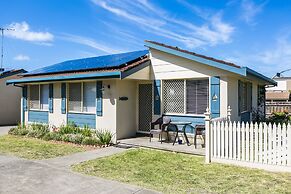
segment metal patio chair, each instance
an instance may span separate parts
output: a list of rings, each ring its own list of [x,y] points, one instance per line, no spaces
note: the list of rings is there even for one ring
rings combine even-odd
[[[150,131],[150,143],[151,141],[152,135],[157,134],[159,134],[159,139],[161,142],[162,144],[163,138],[163,132],[166,132],[167,134],[167,140],[169,140],[169,135],[167,130],[166,129],[169,124],[171,121],[172,120],[168,117],[164,116],[159,118],[155,121],[150,123],[151,128]],[[159,125],[158,129],[155,129],[155,126]]]

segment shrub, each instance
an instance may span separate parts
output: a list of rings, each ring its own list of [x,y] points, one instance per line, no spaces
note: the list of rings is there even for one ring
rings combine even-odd
[[[12,135],[16,135],[23,136],[28,134],[29,132],[29,131],[25,126],[23,127],[20,125],[16,126],[18,127],[12,128],[8,131],[8,134]]]
[[[99,145],[100,143],[97,138],[93,137],[84,137],[82,141],[82,145]]]
[[[87,126],[89,125],[85,125],[83,129],[81,130],[81,134],[86,137],[92,137],[93,133],[92,130]]]
[[[51,139],[51,140],[58,141],[62,141],[62,135],[58,133],[54,132],[52,132],[50,133]]]
[[[50,132],[46,134],[42,137],[43,140],[48,141],[53,140],[53,136],[54,132]]]
[[[81,144],[83,140],[83,136],[80,134],[71,134],[67,135],[69,136],[69,142],[77,144]]]
[[[65,142],[70,142],[71,136],[70,138],[71,134],[64,134],[62,135],[61,136],[61,140]]]
[[[97,130],[96,132],[96,136],[99,140],[102,146],[103,145],[109,145],[111,142],[113,135],[110,131],[106,130]]]
[[[291,122],[291,118],[290,114],[286,111],[282,112],[273,112],[271,116],[268,118],[268,122],[275,123],[289,123]]]
[[[49,130],[49,126],[44,124],[32,124],[31,123],[30,128],[28,135],[30,137],[41,138],[46,134],[50,132]]]
[[[76,134],[81,133],[81,129],[74,124],[73,122],[69,122],[67,125],[63,125],[61,126],[59,131],[58,132],[58,133],[63,134]]]

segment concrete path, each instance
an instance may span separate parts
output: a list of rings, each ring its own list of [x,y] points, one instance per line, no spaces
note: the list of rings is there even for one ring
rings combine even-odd
[[[102,178],[87,176],[69,171],[68,169],[64,169],[37,161],[26,160],[9,156],[0,155],[0,193],[31,194],[43,194],[60,193],[65,194],[84,193],[88,194],[93,193],[103,194],[112,193],[117,193],[131,194],[133,193],[144,194],[157,193],[154,191],[147,190],[136,186],[125,184],[119,182],[102,179]]]
[[[13,128],[11,127],[16,127],[14,126],[0,126],[0,136],[3,135],[9,134],[8,133],[9,129]]]
[[[126,151],[126,149],[114,147],[109,147],[105,148],[99,149],[83,152],[82,152],[71,155],[49,159],[39,161],[40,163],[44,163],[50,165],[59,167],[67,169],[70,168],[71,165],[85,161],[103,157],[112,155]]]

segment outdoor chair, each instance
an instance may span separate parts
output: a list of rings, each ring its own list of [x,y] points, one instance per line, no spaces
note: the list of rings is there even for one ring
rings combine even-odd
[[[204,146],[205,144],[205,136],[204,138],[205,134],[205,125],[196,125],[195,127],[194,142],[195,148],[197,148],[197,137],[198,135],[202,137]]]
[[[150,143],[151,141],[152,135],[157,134],[159,134],[159,139],[161,142],[162,144],[163,138],[163,133],[166,132],[167,134],[167,140],[169,140],[169,135],[167,130],[166,129],[169,124],[171,121],[172,120],[168,117],[161,117],[159,118],[155,121],[150,123],[151,128],[150,131]],[[158,129],[155,128],[155,126],[159,125]]]

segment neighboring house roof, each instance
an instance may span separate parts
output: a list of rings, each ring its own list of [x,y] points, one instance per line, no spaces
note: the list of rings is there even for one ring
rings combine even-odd
[[[168,53],[181,57],[195,61],[205,64],[210,66],[228,71],[242,76],[246,76],[251,75],[256,77],[266,82],[266,84],[276,85],[277,83],[273,80],[251,69],[247,67],[242,67],[235,64],[203,55],[199,54],[189,51],[181,49],[177,47],[170,46],[165,44],[153,41],[146,40],[145,42],[145,46]]]
[[[15,75],[20,74],[28,72],[27,71],[23,69],[11,69],[13,70],[9,70],[1,72],[0,73],[0,79],[1,79]]]
[[[47,82],[52,81],[75,80],[85,79],[106,78],[124,78],[133,73],[149,65],[150,63],[148,53],[150,52],[147,50],[142,50],[144,51],[139,51],[117,54],[95,57],[73,60],[67,61],[50,66],[39,69],[22,75],[22,78],[7,81],[6,84],[17,84],[33,82]]]
[[[270,92],[272,91],[268,92],[270,91],[266,92],[266,100],[289,100],[290,98],[290,92],[288,91],[282,91]]]

